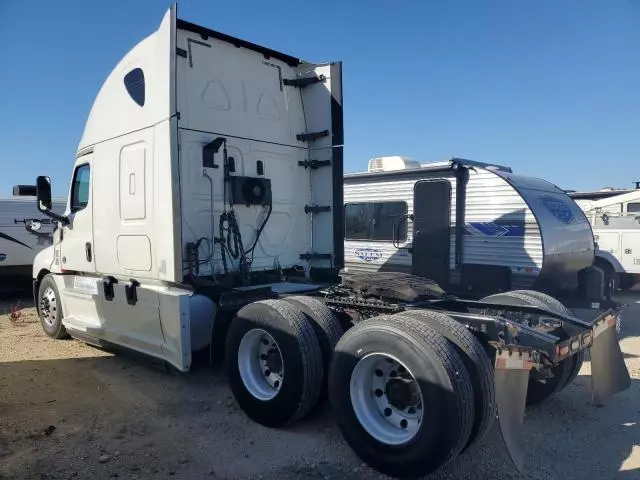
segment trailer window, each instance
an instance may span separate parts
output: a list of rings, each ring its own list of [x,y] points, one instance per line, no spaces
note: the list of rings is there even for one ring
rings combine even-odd
[[[408,210],[406,202],[398,201],[384,202],[351,203],[345,205],[345,238],[351,240],[394,241],[394,228],[396,221],[401,217],[407,214]],[[401,242],[406,241],[407,237],[407,221],[399,222],[400,231],[397,240]]]
[[[76,212],[82,210],[87,206],[89,197],[90,173],[90,166],[86,164],[84,165],[78,166],[74,174],[71,196],[71,211]]]
[[[632,203],[628,203],[627,206],[627,212],[631,213],[635,213],[640,212],[640,203],[638,202],[634,202]]]

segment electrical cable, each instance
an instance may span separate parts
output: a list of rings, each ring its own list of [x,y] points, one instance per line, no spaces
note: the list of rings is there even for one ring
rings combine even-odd
[[[272,203],[268,207],[267,214],[261,225],[256,232],[256,237],[253,244],[245,253],[247,254],[251,253],[251,259],[250,264],[253,264],[254,252],[259,240],[262,233],[271,215],[272,211]]]
[[[239,269],[242,275],[246,277],[250,269],[253,262],[255,249],[270,217],[272,212],[272,203],[268,207],[267,214],[261,224],[256,231],[256,236],[250,248],[245,250],[240,229],[233,205],[228,201],[227,194],[229,174],[229,168],[227,154],[226,142],[225,140],[223,152],[223,203],[224,209],[219,218],[219,236],[217,240],[221,247],[221,257],[225,275],[229,273],[229,266],[227,260],[239,260]],[[228,203],[231,208],[228,211],[226,207]],[[252,256],[248,260],[248,254]]]

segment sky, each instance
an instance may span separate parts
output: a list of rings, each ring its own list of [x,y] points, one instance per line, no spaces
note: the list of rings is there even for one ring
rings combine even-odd
[[[526,1],[501,0],[347,1],[298,2],[185,0],[177,3],[180,18],[314,62],[343,60],[345,172],[365,170],[369,158],[386,155],[406,155],[422,162],[439,161],[453,156],[512,166],[514,172],[544,178],[566,189],[585,190],[609,187],[629,188],[640,179],[640,0],[548,0]],[[10,195],[13,184],[33,184],[38,174],[52,177],[54,195],[66,197],[75,153],[89,110],[101,84],[122,56],[136,43],[156,29],[171,0],[96,0],[90,1],[0,0],[0,167],[0,196]]]

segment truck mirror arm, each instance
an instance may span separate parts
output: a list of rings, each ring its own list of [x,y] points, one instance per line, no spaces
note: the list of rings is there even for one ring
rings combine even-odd
[[[44,210],[40,209],[40,205],[38,205],[38,210],[45,215],[60,223],[63,227],[69,224],[69,219],[67,216],[63,215],[56,214],[56,213],[49,210]]]

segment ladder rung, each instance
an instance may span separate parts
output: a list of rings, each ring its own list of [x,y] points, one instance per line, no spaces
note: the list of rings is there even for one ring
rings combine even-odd
[[[324,131],[305,133],[296,135],[297,140],[302,141],[308,142],[312,142],[318,139],[325,137],[329,135],[329,130],[322,130]]]
[[[283,79],[282,83],[286,86],[291,86],[299,88],[303,88],[316,83],[322,82],[327,78],[323,75],[319,75],[321,76],[303,77],[292,79]]]
[[[334,255],[330,254],[310,252],[308,253],[304,253],[300,255],[300,259],[304,260],[323,259],[332,259]]]
[[[331,210],[331,206],[317,205],[305,205],[304,211],[308,214],[309,213],[313,213],[330,212]]]
[[[330,160],[303,160],[305,161],[300,161],[299,160],[298,165],[305,168],[310,168],[315,169],[321,167],[328,166],[332,165]]]

